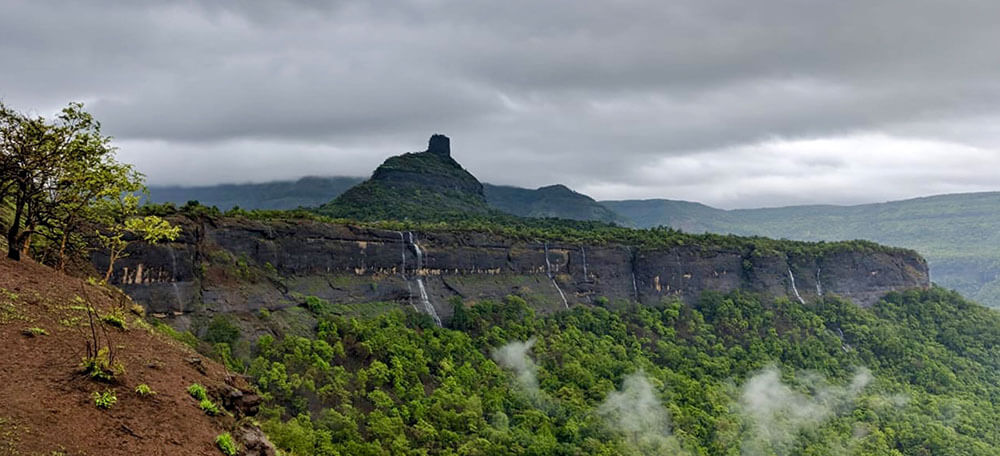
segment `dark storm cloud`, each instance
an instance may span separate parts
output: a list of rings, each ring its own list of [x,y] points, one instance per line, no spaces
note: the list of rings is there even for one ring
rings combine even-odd
[[[430,132],[451,134],[456,157],[483,180],[532,186],[561,182],[603,198],[654,197],[694,199],[727,206],[805,202],[858,202],[946,191],[983,190],[995,185],[983,170],[993,165],[1000,134],[994,126],[1000,104],[1000,60],[995,58],[1000,4],[990,1],[814,1],[810,0],[720,1],[433,1],[137,1],[59,2],[7,0],[0,15],[0,97],[16,107],[49,113],[70,100],[84,100],[120,143],[122,158],[134,161],[157,184],[264,180],[308,174],[366,174],[389,154],[420,149]]]

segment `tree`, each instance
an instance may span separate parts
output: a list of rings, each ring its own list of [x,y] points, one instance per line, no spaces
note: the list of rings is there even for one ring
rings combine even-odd
[[[145,191],[143,176],[130,165],[116,162],[110,136],[102,135],[100,123],[78,103],[71,103],[53,120],[26,115],[0,104],[0,214],[6,210],[10,213],[5,235],[9,258],[17,260],[33,251],[41,252],[43,258],[50,258],[60,269],[65,267],[68,249],[76,247],[86,250],[90,245],[84,237],[87,227],[95,227],[97,242],[110,251],[109,278],[115,260],[121,258],[130,242],[139,238],[151,243],[176,238],[180,230],[157,216],[138,217],[139,194]],[[40,248],[32,248],[32,238],[39,239]]]
[[[86,188],[95,189],[109,186],[99,180],[88,185],[83,185],[85,180],[97,177],[96,169],[103,165],[114,165],[110,137],[101,135],[100,124],[78,103],[71,103],[51,122],[42,117],[32,117],[15,111],[0,103],[0,204],[6,204],[9,197],[13,213],[6,231],[8,258],[19,260],[29,249],[32,236],[52,224],[60,210],[73,209],[65,206],[66,201],[78,200],[84,204],[95,201],[99,196],[96,192],[81,192]]]
[[[155,215],[139,216],[139,196],[133,193],[120,193],[112,197],[99,200],[95,212],[95,220],[99,221],[100,228],[96,231],[98,243],[103,247],[108,250],[109,258],[104,280],[109,281],[113,272],[115,262],[127,255],[126,249],[132,243],[139,240],[152,244],[165,240],[175,240],[180,233],[180,228],[172,226],[165,220]]]

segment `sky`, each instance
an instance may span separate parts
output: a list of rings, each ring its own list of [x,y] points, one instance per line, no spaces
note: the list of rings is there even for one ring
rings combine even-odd
[[[0,0],[0,100],[18,110],[49,116],[71,101],[82,101],[116,140],[119,159],[135,164],[153,185],[258,182],[312,175],[367,175],[389,155],[422,150],[433,132],[451,136],[453,156],[484,182],[532,187],[561,183],[599,199],[667,198],[697,201],[727,209],[812,203],[853,204],[943,193],[1000,190],[1000,6],[998,1],[856,0],[646,0],[460,0],[278,1],[158,0],[96,1]]]

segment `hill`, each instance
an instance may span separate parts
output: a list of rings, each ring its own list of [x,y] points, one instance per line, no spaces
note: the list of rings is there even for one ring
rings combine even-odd
[[[464,214],[508,214],[522,217],[557,218],[606,222],[627,226],[630,222],[589,197],[561,185],[551,185],[532,190],[518,187],[483,184],[451,157],[449,138],[435,134],[425,152],[410,153],[389,158],[366,180],[355,177],[305,177],[296,181],[279,181],[255,184],[226,184],[196,187],[158,186],[150,187],[150,201],[154,203],[172,203],[178,207],[190,201],[197,201],[206,206],[214,206],[224,211],[236,207],[248,210],[265,209],[287,210],[302,207],[319,207],[319,213],[336,217],[367,219],[393,218],[397,219],[429,220],[442,216],[455,217]]]
[[[644,227],[663,225],[694,232],[728,233],[803,240],[829,240],[862,239],[916,250],[928,259],[933,280],[940,285],[957,290],[972,299],[994,307],[1000,307],[1000,229],[1000,192],[943,195],[874,204],[847,206],[822,205],[740,210],[721,210],[695,203],[665,200],[625,201],[606,201],[601,203]]]
[[[251,441],[267,440],[246,417],[257,413],[259,399],[241,377],[235,376],[223,367],[153,329],[140,316],[142,310],[118,290],[92,285],[36,264],[0,259],[0,341],[4,341],[0,358],[0,455],[64,454],[174,454],[219,456],[216,437],[228,431],[249,454],[273,455],[273,449],[251,446]],[[201,384],[214,404],[228,412],[209,416],[188,392],[189,385]],[[84,371],[81,362],[100,347],[102,352],[92,358],[105,366]],[[105,410],[95,404],[95,393],[115,400]],[[146,384],[154,394],[142,395],[136,388]],[[89,325],[91,315],[96,318],[96,326]],[[95,378],[99,369],[107,378]]]
[[[363,220],[393,219],[398,220],[431,220],[454,217],[462,217],[495,212],[487,205],[482,184],[451,157],[449,137],[434,134],[429,141],[427,151],[410,153],[389,158],[374,171],[371,178],[351,188],[332,201],[318,207],[317,212],[330,217]]]
[[[304,177],[295,181],[278,181],[263,183],[235,184],[224,184],[208,186],[185,187],[179,186],[151,186],[149,190],[151,203],[173,203],[178,206],[190,201],[198,201],[207,206],[215,206],[223,210],[238,207],[245,209],[294,209],[300,207],[315,207],[327,202],[364,180],[359,177],[344,177]]]
[[[532,190],[513,186],[504,186],[485,184],[484,186],[487,203],[492,207],[507,213],[523,217],[535,217],[540,218],[551,217],[578,220],[591,220],[617,224],[625,226],[630,224],[627,220],[588,196],[574,191],[563,185],[551,185]]]

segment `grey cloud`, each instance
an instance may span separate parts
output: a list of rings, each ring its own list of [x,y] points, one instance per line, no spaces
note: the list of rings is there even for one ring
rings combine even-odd
[[[762,152],[775,143],[795,144],[815,139],[886,135],[903,145],[914,139],[941,143],[942,147],[996,149],[1000,136],[993,125],[1000,99],[1000,69],[993,54],[1000,32],[994,25],[1000,4],[980,1],[823,1],[771,0],[750,3],[727,0],[667,2],[628,0],[612,4],[588,0],[530,1],[283,1],[212,2],[203,0],[74,2],[11,0],[0,17],[0,98],[20,108],[49,112],[71,100],[85,100],[111,133],[134,149],[124,152],[156,182],[208,183],[222,179],[211,166],[191,171],[187,159],[198,159],[198,148],[218,154],[220,162],[239,158],[239,146],[254,150],[263,162],[283,160],[282,174],[332,174],[377,162],[386,155],[420,148],[428,134],[439,131],[453,136],[455,156],[479,177],[493,182],[535,186],[558,182],[593,191],[599,198],[710,196],[708,202],[731,206],[794,202],[847,202],[921,193],[929,189],[981,188],[982,161],[966,164],[968,182],[957,171],[940,177],[928,166],[891,182],[899,188],[870,188],[860,197],[861,180],[844,175],[815,196],[781,184],[789,176],[849,169],[837,155],[758,161],[747,150]],[[240,180],[271,180],[273,167],[240,169]],[[746,181],[738,170],[751,170],[757,179],[749,192],[732,180]],[[169,161],[153,155],[174,152],[181,160]],[[368,144],[366,160],[342,163],[359,156]]]

